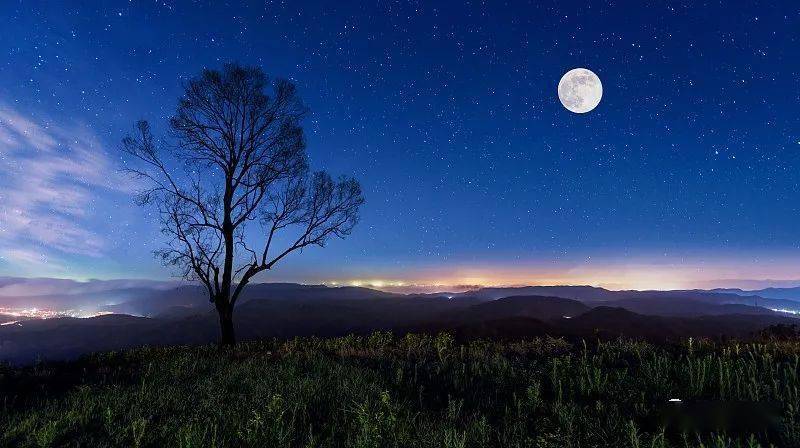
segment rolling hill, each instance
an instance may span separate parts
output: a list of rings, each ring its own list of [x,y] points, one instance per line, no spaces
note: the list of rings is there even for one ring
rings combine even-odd
[[[620,335],[661,340],[686,336],[711,337],[748,337],[771,325],[797,323],[792,316],[748,304],[751,297],[704,291],[612,291],[588,287],[488,288],[455,295],[405,295],[353,287],[336,288],[293,284],[257,284],[252,286],[237,307],[235,318],[238,338],[242,340],[304,336],[339,336],[351,333],[364,334],[377,330],[390,330],[397,333],[448,331],[465,338],[477,337],[510,338],[543,335],[583,337],[612,337]],[[146,293],[115,305],[109,309],[148,317],[119,314],[83,319],[72,318],[36,319],[0,326],[0,361],[28,362],[38,358],[63,359],[94,351],[110,350],[145,345],[201,344],[216,341],[218,329],[217,316],[200,289],[191,285],[168,289],[147,289]],[[532,291],[548,292],[545,296],[517,294]]]

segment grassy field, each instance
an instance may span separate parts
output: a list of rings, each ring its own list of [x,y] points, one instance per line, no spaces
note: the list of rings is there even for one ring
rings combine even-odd
[[[459,345],[449,335],[396,337],[384,332],[373,336],[246,343],[226,350],[215,347],[150,348],[91,356],[75,362],[0,369],[0,445],[5,446],[127,446],[406,447],[570,447],[593,446],[632,447],[702,446],[709,447],[800,446],[799,341],[745,344],[692,341],[665,347],[624,340],[599,343],[546,338],[515,342],[475,341]]]

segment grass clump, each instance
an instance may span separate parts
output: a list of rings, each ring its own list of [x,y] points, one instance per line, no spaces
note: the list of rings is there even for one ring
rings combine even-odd
[[[211,346],[152,348],[94,355],[72,362],[0,369],[0,446],[109,446],[154,447],[262,446],[275,447],[578,447],[800,447],[799,394],[800,342],[724,343],[690,340],[675,345],[654,345],[638,341],[574,342],[551,337],[512,342],[485,341],[457,342],[449,334],[392,336],[389,332],[330,339],[309,338],[241,343],[231,350]]]

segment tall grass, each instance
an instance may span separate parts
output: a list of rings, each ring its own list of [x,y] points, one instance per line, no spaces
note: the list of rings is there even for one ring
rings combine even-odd
[[[369,337],[317,338],[245,343],[225,350],[215,347],[144,348],[125,352],[94,355],[75,362],[0,369],[0,446],[169,446],[192,447],[223,446],[310,447],[574,447],[597,446],[630,447],[800,447],[799,394],[800,342],[781,342],[740,344],[690,340],[682,344],[659,346],[628,340],[571,343],[563,339],[541,338],[516,342],[476,341],[458,344],[449,334],[396,336],[377,332]],[[704,420],[721,409],[722,417]]]

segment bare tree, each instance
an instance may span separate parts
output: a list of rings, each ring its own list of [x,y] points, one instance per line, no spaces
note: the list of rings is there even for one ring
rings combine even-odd
[[[358,220],[360,207],[364,201],[359,183],[351,178],[332,179],[326,172],[309,173],[305,141],[301,123],[307,111],[298,97],[294,85],[285,80],[269,80],[260,68],[227,64],[222,71],[206,70],[186,84],[175,114],[169,121],[170,139],[157,143],[146,120],[137,122],[135,134],[123,138],[123,150],[130,158],[126,162],[126,171],[145,181],[146,187],[137,195],[137,204],[154,206],[169,243],[156,254],[165,264],[178,268],[181,276],[202,283],[219,314],[222,344],[235,344],[233,311],[242,291],[255,275],[271,269],[289,254],[309,246],[323,246],[330,237],[342,238],[349,234]],[[284,244],[276,249],[279,240]]]

